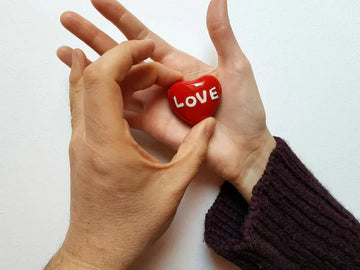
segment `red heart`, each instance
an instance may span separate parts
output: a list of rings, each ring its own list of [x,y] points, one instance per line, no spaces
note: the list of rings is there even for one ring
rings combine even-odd
[[[218,80],[214,76],[206,75],[196,80],[188,82],[182,81],[178,81],[171,86],[168,92],[168,100],[171,107],[175,114],[188,123],[194,125],[204,119],[213,115],[220,103],[222,92],[221,86]]]

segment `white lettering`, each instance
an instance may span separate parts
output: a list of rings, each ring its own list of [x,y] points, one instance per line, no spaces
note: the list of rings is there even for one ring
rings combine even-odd
[[[214,87],[209,90],[209,91],[211,99],[214,100],[219,98],[218,93],[216,90],[216,87]]]
[[[173,97],[173,98],[176,108],[191,107],[189,108],[195,107],[198,103],[203,104],[207,102],[208,100],[208,95],[207,90],[203,90],[202,93],[196,93],[195,96],[190,96],[186,97],[185,101],[180,102],[178,101],[176,96]],[[209,90],[208,89],[210,99],[213,100],[219,99],[220,98],[218,92],[216,91],[216,87],[214,87]]]
[[[195,97],[191,96],[190,96],[188,97],[187,97],[185,102],[188,107],[194,107],[197,103],[197,101]],[[191,104],[190,101],[190,100],[192,100]]]
[[[174,96],[174,101],[177,108],[181,108],[184,107],[184,103],[181,102],[179,105],[176,98],[176,96]]]
[[[200,102],[202,104],[206,103],[207,99],[207,93],[205,89],[203,92],[203,97],[201,97],[200,93],[196,93],[196,96],[197,98]]]

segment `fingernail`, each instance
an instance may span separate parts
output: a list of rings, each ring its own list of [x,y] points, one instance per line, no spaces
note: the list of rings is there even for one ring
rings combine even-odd
[[[179,78],[183,79],[183,74],[181,72],[177,72]]]
[[[208,118],[205,129],[206,135],[210,137],[213,133],[215,129],[216,124],[216,120],[212,117]]]

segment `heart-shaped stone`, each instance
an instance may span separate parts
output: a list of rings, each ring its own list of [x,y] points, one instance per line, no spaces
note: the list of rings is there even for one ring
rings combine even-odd
[[[187,82],[185,81],[178,81],[171,86],[168,92],[168,100],[171,107],[175,114],[188,123],[194,125],[204,119],[213,115],[220,103],[222,92],[221,86],[218,80],[214,76],[206,75],[196,80]]]

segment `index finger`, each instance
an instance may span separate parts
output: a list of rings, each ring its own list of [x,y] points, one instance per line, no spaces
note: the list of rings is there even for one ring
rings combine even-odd
[[[110,21],[125,35],[128,40],[132,40],[137,39],[137,40],[150,39],[154,41],[156,46],[152,58],[156,61],[161,62],[163,58],[171,52],[174,48],[169,44],[157,35],[151,31],[138,19],[122,5],[118,1],[114,0],[92,0],[94,7],[105,17]]]
[[[118,140],[124,133],[125,129],[123,115],[123,103],[121,90],[119,84],[127,74],[132,66],[142,61],[151,56],[155,46],[152,40],[146,40],[142,41],[132,41],[124,42],[107,52],[95,62],[89,66],[85,71],[83,79],[85,91],[84,98],[84,106],[85,126],[87,134],[94,140],[100,142]]]

